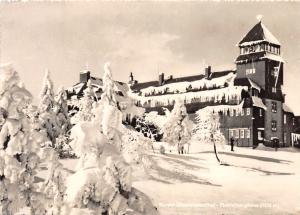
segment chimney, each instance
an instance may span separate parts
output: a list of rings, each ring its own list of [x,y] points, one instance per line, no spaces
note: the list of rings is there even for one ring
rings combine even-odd
[[[173,79],[173,75],[169,75],[168,80],[172,80]]]
[[[208,79],[209,79],[209,78],[211,74],[211,66],[207,66],[209,67],[205,68],[205,78]]]
[[[159,76],[159,85],[163,85],[164,81],[164,73],[160,73]]]
[[[85,71],[80,72],[80,81],[81,83],[85,82],[89,82],[88,81],[90,78],[90,71],[85,70]]]

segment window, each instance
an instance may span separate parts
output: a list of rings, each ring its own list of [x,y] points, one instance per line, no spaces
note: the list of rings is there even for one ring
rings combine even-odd
[[[249,140],[250,136],[250,129],[246,129],[246,138],[248,138]]]
[[[232,108],[230,111],[230,116],[234,116],[234,113]]]
[[[236,129],[235,132],[235,136],[238,140],[239,136],[239,129]]]
[[[279,67],[274,67],[274,68],[271,73],[272,76],[277,77],[279,73]]]
[[[239,111],[237,110],[235,110],[236,116],[239,116]]]
[[[255,72],[255,68],[248,68],[250,69],[246,69],[246,75],[250,74],[254,74]]]
[[[230,129],[229,132],[230,139],[232,137],[234,137],[234,130]]]
[[[262,140],[263,139],[262,136],[262,132],[260,131],[258,131],[258,140]]]
[[[250,115],[250,108],[247,108],[246,110],[246,114],[249,115]]]
[[[277,91],[278,90],[274,87],[272,87],[272,93],[276,93]]]
[[[244,116],[244,109],[241,109],[241,116]]]
[[[240,138],[244,138],[245,134],[244,136],[244,129],[240,129]]]
[[[271,123],[271,127],[272,131],[275,131],[273,132],[277,131],[277,122],[273,120]]]
[[[287,122],[287,117],[285,113],[284,115],[284,124],[288,123]]]
[[[262,109],[259,109],[259,116],[262,117],[263,116]]]
[[[295,119],[294,117],[292,121],[293,125],[295,125]]]
[[[284,132],[284,143],[287,143],[287,134],[288,133]]]
[[[272,112],[275,113],[277,112],[277,103],[276,102],[272,102]]]

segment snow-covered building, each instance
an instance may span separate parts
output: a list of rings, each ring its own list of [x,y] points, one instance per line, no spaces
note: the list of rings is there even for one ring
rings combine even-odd
[[[79,82],[70,87],[66,89],[69,108],[69,110],[75,112],[79,110],[76,106],[82,97],[83,99],[85,89],[87,89],[89,80],[91,82],[91,86],[94,93],[94,100],[99,101],[103,92],[103,83],[102,79],[97,77],[91,76],[91,71],[85,70],[79,73]],[[114,81],[114,89],[116,97],[118,107],[123,113],[124,121],[129,121],[136,116],[141,116],[144,112],[144,108],[137,106],[132,98],[127,95],[130,91],[128,84],[118,81]]]
[[[278,145],[282,147],[293,145],[292,140],[292,134],[294,130],[295,117],[291,110],[285,104],[285,95],[282,90],[284,72],[284,61],[281,56],[280,43],[260,20],[242,39],[238,44],[239,50],[239,54],[235,61],[236,69],[224,71],[212,71],[210,66],[205,69],[205,74],[176,78],[172,76],[166,78],[162,72],[159,76],[157,80],[148,82],[140,83],[134,79],[133,75],[131,72],[129,83],[131,90],[131,96],[136,100],[136,104],[145,108],[148,112],[156,110],[163,115],[163,108],[172,109],[175,99],[179,97],[184,101],[188,112],[191,118],[199,111],[207,110],[216,111],[221,113],[221,125],[224,134],[228,141],[232,136],[236,139],[239,146],[252,146],[254,147],[260,143],[273,146]]]

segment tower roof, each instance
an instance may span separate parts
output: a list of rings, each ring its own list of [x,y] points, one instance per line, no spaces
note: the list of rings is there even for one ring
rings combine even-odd
[[[260,20],[243,38],[238,44],[238,45],[243,46],[251,45],[265,41],[276,45],[280,45],[280,43],[276,38],[266,27]]]

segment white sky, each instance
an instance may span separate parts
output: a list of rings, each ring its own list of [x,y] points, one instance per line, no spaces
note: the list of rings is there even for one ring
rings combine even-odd
[[[233,68],[233,62],[239,53],[236,45],[242,37],[246,33],[257,23],[256,14],[264,14],[263,22],[281,43],[283,56],[286,61],[284,79],[287,102],[296,114],[300,114],[299,101],[298,97],[300,74],[298,67],[300,63],[300,3],[293,2],[283,3],[260,2],[252,3],[182,2],[61,2],[34,3],[24,3],[0,4],[1,38],[1,62],[12,62],[29,90],[36,96],[39,94],[45,69],[49,69],[56,88],[61,85],[69,87],[79,80],[79,71],[85,68],[87,62],[93,75],[101,77],[103,72],[103,64],[107,61],[111,61],[114,78],[123,81],[127,81],[131,70],[139,81],[144,81],[156,79],[159,72],[181,76],[203,73],[203,60],[214,69]]]

